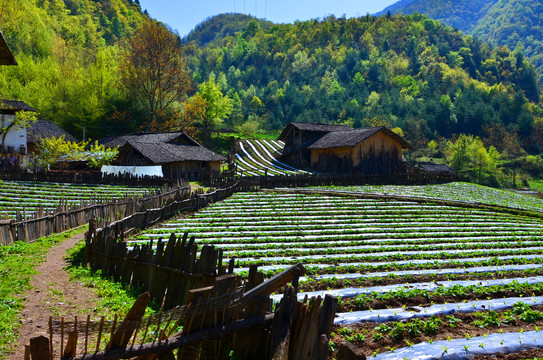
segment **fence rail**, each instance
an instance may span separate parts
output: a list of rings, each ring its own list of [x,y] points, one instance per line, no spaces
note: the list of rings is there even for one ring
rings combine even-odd
[[[211,180],[210,185],[214,187],[223,187],[235,180],[239,182],[240,186],[257,189],[263,188],[286,187],[299,187],[322,186],[338,185],[338,186],[361,185],[369,184],[376,185],[413,185],[436,184],[458,181],[460,177],[455,173],[430,173],[421,171],[412,173],[400,174],[378,175],[335,174],[305,174],[278,176],[256,176],[234,177],[232,172],[227,172]]]
[[[204,246],[201,250],[194,242],[194,237],[188,238],[187,235],[178,238],[173,234],[165,241],[161,238],[155,242],[151,241],[143,245],[137,245],[132,248],[125,241],[126,237],[134,231],[146,228],[181,211],[195,211],[231,196],[237,189],[237,183],[229,187],[204,194],[192,193],[189,198],[174,200],[159,208],[149,208],[132,214],[109,224],[102,219],[93,219],[90,223],[86,239],[85,256],[85,263],[90,265],[93,270],[103,270],[115,278],[136,286],[140,286],[151,293],[151,297],[169,308],[186,302],[186,295],[189,289],[211,285],[215,276],[226,274],[226,270],[223,266],[223,249],[216,249],[212,246]],[[231,266],[229,273],[233,271]]]
[[[177,200],[187,199],[191,198],[192,191],[187,183],[185,186],[172,189],[168,188],[159,194],[143,198],[135,198],[90,205],[86,204],[74,208],[35,218],[29,219],[19,216],[17,220],[0,220],[0,246],[8,245],[12,244],[16,241],[22,241],[31,242],[41,237],[68,230],[88,223],[93,217],[105,221],[114,221],[146,209],[162,207],[166,204],[170,204]]]
[[[105,321],[103,315],[99,321],[75,317],[73,321],[63,318],[49,320],[49,337],[41,335],[30,340],[30,345],[26,347],[25,360],[48,360],[59,359],[82,360],[86,359],[107,360],[130,358],[142,359],[221,359],[230,358],[232,353],[236,356],[249,359],[300,360],[325,360],[329,355],[329,343],[338,300],[328,295],[323,299],[319,297],[301,302],[297,300],[298,278],[306,272],[302,264],[297,264],[264,283],[256,266],[251,267],[248,281],[240,286],[239,277],[233,274],[215,277],[209,286],[188,290],[188,304],[168,310],[162,309],[159,314],[145,317],[145,309],[151,301],[151,294],[142,293],[122,322],[116,315],[112,321]],[[284,287],[284,296],[272,314],[270,294]],[[338,357],[339,360],[351,359],[354,357]],[[178,331],[179,325],[183,325],[182,330]]]
[[[179,180],[174,180],[162,178],[145,176],[146,177],[136,177],[130,174],[110,175],[104,175],[100,172],[82,171],[52,171],[31,173],[17,169],[11,171],[0,171],[0,180],[21,181],[46,182],[89,184],[99,184],[153,187],[176,186]]]

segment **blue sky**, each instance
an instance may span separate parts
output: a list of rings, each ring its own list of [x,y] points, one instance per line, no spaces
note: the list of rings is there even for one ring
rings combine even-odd
[[[262,18],[278,23],[284,23],[315,18],[321,18],[327,15],[333,14],[339,17],[344,14],[348,17],[353,17],[363,16],[367,13],[375,13],[398,0],[195,0],[140,0],[142,8],[147,10],[153,18],[166,23],[178,31],[181,36],[188,34],[195,26],[207,18],[221,13],[236,12],[248,14]]]

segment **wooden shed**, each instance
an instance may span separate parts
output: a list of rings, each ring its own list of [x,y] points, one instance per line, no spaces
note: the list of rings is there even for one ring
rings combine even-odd
[[[165,177],[172,178],[200,179],[203,172],[207,171],[216,173],[220,172],[220,161],[226,161],[224,157],[204,147],[183,132],[168,132],[166,133],[149,133],[114,136],[101,139],[100,143],[110,148],[119,146],[119,155],[114,164],[124,166],[146,166],[161,165]]]
[[[290,122],[281,133],[278,139],[285,143],[281,158],[299,167],[308,167],[311,162],[310,153],[306,151],[307,147],[325,135],[332,132],[339,132],[353,130],[349,126],[345,125],[312,124],[306,123],[300,123]]]
[[[405,172],[402,150],[411,148],[408,142],[388,128],[384,127],[374,127],[376,128],[354,129],[349,131],[331,132],[323,136],[308,147],[311,158],[311,168],[318,171],[342,173],[349,172],[368,174],[392,174]]]

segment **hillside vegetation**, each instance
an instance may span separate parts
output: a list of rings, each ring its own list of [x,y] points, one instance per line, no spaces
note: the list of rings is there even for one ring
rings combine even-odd
[[[402,0],[392,5],[379,14],[383,15],[389,12],[407,14],[420,13],[476,36],[482,40],[497,45],[505,45],[512,49],[519,48],[524,54],[537,68],[539,75],[543,74],[543,58],[541,54],[541,47],[540,40],[543,36],[543,4],[536,0],[478,0],[474,1],[464,0],[455,1],[449,0]]]
[[[121,75],[126,73],[126,44],[134,44],[135,34],[149,18],[141,9],[137,1],[126,0],[82,1],[21,0],[16,4],[7,0],[0,0],[0,18],[2,29],[20,65],[0,68],[0,98],[13,98],[22,100],[39,110],[39,118],[53,121],[80,138],[85,128],[87,137],[97,138],[112,134],[140,131],[185,129],[211,147],[217,138],[210,135],[222,128],[234,129],[248,137],[261,130],[276,135],[290,121],[346,124],[355,127],[386,125],[403,134],[416,150],[410,159],[445,157],[451,162],[454,154],[466,149],[478,155],[469,161],[457,161],[459,170],[477,172],[479,181],[485,177],[484,172],[494,173],[497,160],[509,162],[511,170],[520,163],[512,161],[528,154],[539,155],[543,149],[543,113],[539,105],[538,74],[519,48],[495,47],[419,14],[353,18],[349,19],[332,17],[289,24],[275,24],[238,14],[226,14],[207,19],[182,41],[162,25],[148,27],[169,34],[174,47],[181,46],[192,84],[152,121],[145,110],[135,102],[135,90],[129,90]],[[540,175],[540,155],[523,164],[535,177]],[[459,16],[474,7],[460,1]],[[486,148],[495,147],[487,156],[478,135]],[[459,134],[474,135],[468,139]]]
[[[427,15],[430,18],[441,22],[468,33],[476,27],[481,18],[487,15],[491,7],[499,1],[497,0],[434,0],[430,1],[410,0],[400,0],[375,15],[381,16],[385,15],[389,12],[393,14],[397,13],[406,14],[411,14],[418,13]]]
[[[533,145],[542,142],[533,141],[541,126],[537,77],[533,66],[518,52],[493,47],[420,15],[407,16],[346,18],[329,17],[321,21],[313,20],[262,28],[257,21],[249,22],[243,30],[216,40],[202,47],[196,41],[188,42],[184,49],[196,84],[212,77],[233,101],[235,112],[226,122],[231,126],[256,118],[264,129],[279,130],[289,121],[343,123],[357,127],[377,125],[400,127],[414,146],[426,146],[428,140],[440,137],[451,138],[454,134],[467,133],[484,136],[487,130],[497,126],[511,134],[519,135],[527,149],[538,152],[542,150]]]
[[[138,1],[126,0],[105,0],[101,1],[83,0],[0,0],[0,27],[20,66],[8,66],[0,67],[0,97],[23,100],[39,110],[41,118],[52,120],[81,139],[82,129],[86,127],[87,135],[95,136],[101,134],[103,121],[114,112],[117,103],[122,96],[119,88],[116,84],[118,79],[119,42],[139,27],[147,16],[142,13]]]

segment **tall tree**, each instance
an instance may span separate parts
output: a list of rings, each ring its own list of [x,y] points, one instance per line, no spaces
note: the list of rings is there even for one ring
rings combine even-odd
[[[190,119],[189,122],[197,125],[201,130],[201,138],[205,141],[209,140],[212,132],[217,130],[223,123],[224,119],[232,113],[233,109],[232,101],[227,95],[223,95],[220,87],[216,83],[214,78],[210,78],[207,82],[202,83],[199,88],[199,92],[188,100],[185,105],[185,115],[186,119]]]
[[[162,24],[152,21],[148,21],[143,24],[129,40],[125,52],[120,70],[122,82],[128,95],[145,115],[142,129],[148,129],[163,121],[168,121],[177,104],[182,101],[192,84],[191,79],[185,68],[185,64],[181,55],[181,49],[179,37],[171,32]]]

